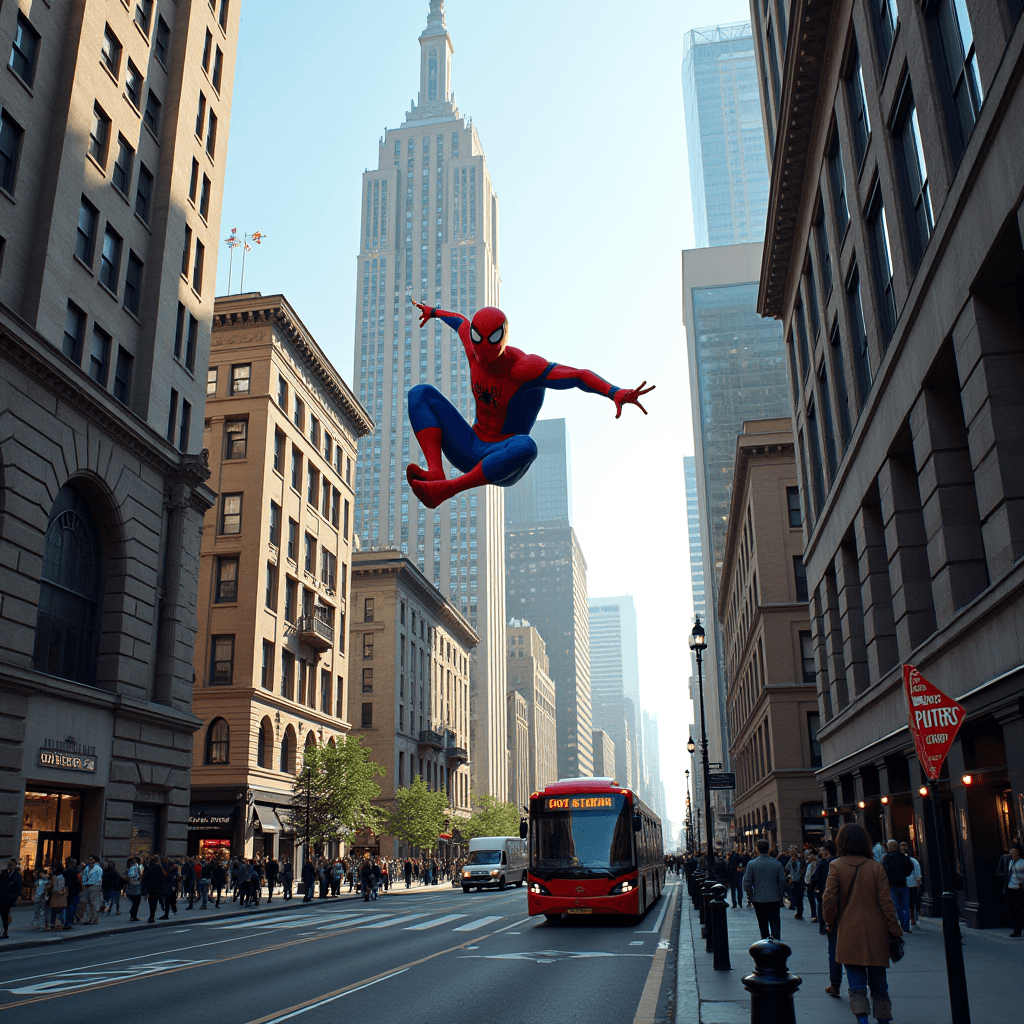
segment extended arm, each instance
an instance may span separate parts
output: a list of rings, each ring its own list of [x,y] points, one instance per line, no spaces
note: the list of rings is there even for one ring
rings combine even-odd
[[[600,394],[613,400],[616,406],[616,418],[620,417],[624,405],[634,404],[647,416],[647,411],[639,401],[640,397],[654,390],[654,386],[646,387],[646,380],[637,388],[627,389],[614,386],[589,370],[552,363],[543,376],[543,386],[554,389],[562,390],[576,387],[587,392]]]
[[[457,332],[467,350],[470,343],[469,334],[470,321],[460,313],[443,310],[437,307],[432,307],[410,300],[420,311],[420,328],[424,327],[429,319],[436,318],[443,320],[449,327]]]

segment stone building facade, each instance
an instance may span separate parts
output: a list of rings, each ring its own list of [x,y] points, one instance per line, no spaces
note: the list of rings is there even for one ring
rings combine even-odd
[[[425,578],[411,559],[396,549],[382,548],[354,552],[352,561],[350,634],[352,683],[349,689],[349,719],[352,729],[373,750],[373,759],[388,770],[379,780],[381,805],[393,800],[399,787],[409,786],[419,775],[431,790],[445,790],[456,816],[469,817],[471,796],[470,765],[473,754],[470,742],[470,658],[479,637],[459,611]],[[386,836],[380,838],[379,851],[387,855],[399,855],[398,843]]]
[[[765,119],[773,124],[772,179],[759,298],[760,312],[782,322],[787,345],[798,461],[806,517],[804,538],[824,763],[818,773],[831,829],[856,817],[878,838],[906,839],[921,849],[927,905],[937,910],[938,828],[945,834],[946,878],[958,886],[963,915],[971,926],[998,925],[1004,912],[994,872],[1001,854],[1024,827],[1024,475],[1021,471],[1021,425],[1024,421],[1024,162],[1024,24],[1019,0],[938,0],[927,4],[797,0],[789,5],[788,38],[770,26],[761,4],[751,4],[763,70]],[[902,665],[914,664],[928,680],[967,707],[967,717],[943,770],[936,809],[918,793],[923,779],[908,730]]]
[[[133,6],[77,2],[61,4],[6,3],[0,9],[0,38],[10,50],[0,106],[0,659],[0,856],[17,856],[28,870],[72,856],[185,852],[193,735],[192,664],[202,521],[214,498],[196,424],[201,416],[236,44],[238,4],[189,2]]]
[[[526,701],[527,721],[526,786],[528,794],[542,789],[558,779],[556,705],[556,690],[550,674],[545,642],[535,628],[524,620],[514,619],[509,621],[507,629],[507,682],[509,693],[518,692]]]
[[[732,767],[735,772],[733,843],[752,851],[756,839],[765,838],[782,849],[822,839],[821,795],[813,771],[822,765],[817,737],[819,722],[803,561],[802,519],[791,424],[787,418],[744,422],[737,444],[729,527],[725,543],[719,615],[723,630]]]
[[[372,421],[284,296],[248,293],[218,298],[215,308],[203,438],[218,502],[207,512],[201,551],[193,710],[203,723],[193,750],[189,853],[278,856],[302,863],[288,816],[295,774],[301,770],[305,746],[333,742],[348,733],[347,597],[352,550],[353,483],[358,439],[372,430]]]

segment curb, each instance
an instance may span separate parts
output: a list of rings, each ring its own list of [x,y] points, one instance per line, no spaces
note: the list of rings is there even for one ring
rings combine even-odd
[[[691,918],[693,907],[688,893],[683,885],[680,892],[681,908],[677,952],[676,989],[677,998],[675,1020],[696,1023],[700,1021],[699,1008],[699,994],[697,989]]]

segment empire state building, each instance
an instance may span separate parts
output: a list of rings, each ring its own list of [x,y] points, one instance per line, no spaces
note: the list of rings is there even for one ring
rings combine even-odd
[[[411,298],[472,316],[479,307],[499,304],[498,205],[476,127],[459,113],[451,86],[452,45],[445,23],[443,0],[431,0],[427,24],[419,38],[421,51],[419,95],[399,128],[387,130],[379,142],[378,168],[363,174],[360,242],[356,278],[355,368],[360,398],[376,423],[374,434],[361,440],[356,483],[356,529],[363,547],[398,547],[469,620],[482,639],[472,657],[470,680],[470,751],[473,791],[505,800],[507,781],[503,492],[489,486],[458,495],[433,510],[424,508],[408,488],[404,467],[420,453],[408,419],[407,392],[419,382],[439,388],[470,421],[475,413],[466,358],[457,335],[438,319],[421,328]]]

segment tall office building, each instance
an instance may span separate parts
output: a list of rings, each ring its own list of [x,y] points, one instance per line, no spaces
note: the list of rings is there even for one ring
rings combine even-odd
[[[647,802],[663,820],[666,815],[664,786],[661,777],[660,752],[657,716],[644,711],[642,715],[643,722],[644,746],[647,769]]]
[[[700,617],[702,623],[706,622],[705,584],[700,529],[700,522],[695,460],[693,456],[683,456],[686,507],[691,585],[694,614]]]
[[[682,75],[695,239],[698,248],[763,240],[769,181],[762,126],[753,37],[749,21],[688,31],[684,37]]]
[[[7,64],[0,93],[0,410],[3,422],[0,480],[0,714],[5,741],[0,781],[0,835],[5,853],[18,849],[22,867],[34,869],[83,852],[124,859],[131,852],[185,854],[193,735],[192,669],[201,522],[214,497],[200,447],[222,192],[240,5],[202,2],[104,4],[76,2],[0,5],[0,35]]]
[[[638,716],[640,706],[637,628],[635,607],[631,596],[588,598],[588,616],[590,639],[590,674],[593,728],[604,731],[614,743],[616,756],[615,769],[616,777],[625,786],[636,787],[644,773]]]
[[[509,694],[516,690],[526,702],[527,717],[526,782],[528,792],[538,791],[558,779],[557,758],[556,695],[554,685],[549,675],[549,663],[543,639],[533,625],[518,619],[509,619],[507,633],[507,677]],[[510,758],[516,766],[520,759],[520,747],[512,742],[510,733]],[[513,766],[513,776],[519,770]]]
[[[407,392],[417,383],[430,383],[447,395],[469,421],[475,416],[467,361],[458,337],[439,319],[420,329],[413,298],[471,316],[479,307],[499,304],[498,207],[477,130],[457,109],[451,86],[452,45],[445,25],[443,0],[431,0],[426,27],[419,37],[421,51],[419,96],[399,128],[386,130],[379,144],[377,169],[363,173],[360,243],[356,277],[355,377],[359,382],[359,398],[377,424],[373,435],[361,441],[356,483],[356,530],[364,547],[393,546],[405,553],[468,620],[480,636],[471,664],[471,754],[474,791],[504,799],[507,783],[503,554],[503,494],[500,488],[484,487],[458,496],[430,511],[409,492],[404,466],[421,458],[407,415]]]
[[[566,421],[561,419],[538,419],[530,435],[537,444],[538,454],[528,473],[516,484],[505,490],[505,528],[540,522],[572,522],[569,438]]]

